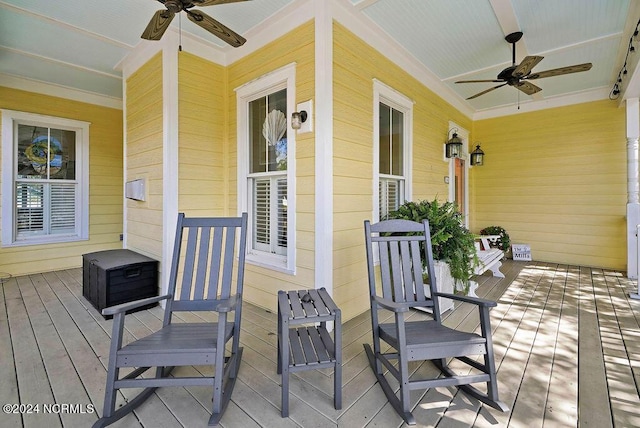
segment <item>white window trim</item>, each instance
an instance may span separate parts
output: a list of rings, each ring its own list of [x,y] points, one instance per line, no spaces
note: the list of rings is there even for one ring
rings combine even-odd
[[[2,117],[2,170],[1,174],[2,182],[1,190],[3,203],[1,209],[2,221],[1,243],[3,247],[23,246],[67,242],[72,242],[89,239],[89,122],[23,112],[1,109]],[[40,236],[16,241],[14,233],[15,227],[14,211],[15,189],[15,165],[16,153],[15,136],[16,122],[75,131],[78,144],[76,144],[76,165],[80,165],[76,176],[79,183],[76,199],[76,206],[80,207],[80,213],[77,217],[76,233],[72,235],[54,235]]]
[[[238,200],[238,213],[249,212],[251,206],[249,199],[251,192],[248,181],[250,159],[249,158],[248,111],[249,102],[278,90],[287,88],[287,111],[289,115],[296,110],[295,74],[296,68],[296,63],[291,63],[235,89],[237,98],[237,142],[238,164],[237,184]],[[296,242],[296,184],[295,180],[296,174],[295,168],[296,152],[296,131],[291,128],[290,120],[288,116],[287,143],[287,201],[289,211],[287,217],[287,256],[267,254],[263,252],[253,251],[249,248],[246,259],[249,263],[290,274],[295,274],[296,256],[295,246]],[[248,242],[252,242],[252,228],[249,227]]]
[[[379,221],[379,181],[380,177],[379,168],[379,104],[382,102],[403,113],[404,121],[403,126],[404,134],[403,149],[404,189],[404,200],[412,200],[412,168],[413,161],[412,157],[413,145],[413,107],[415,102],[411,99],[387,85],[377,79],[373,79],[373,172],[373,207],[372,214],[373,222]]]

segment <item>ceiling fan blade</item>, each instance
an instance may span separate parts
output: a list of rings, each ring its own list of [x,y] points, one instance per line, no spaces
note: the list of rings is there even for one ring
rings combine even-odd
[[[199,7],[210,6],[221,4],[231,3],[245,1],[249,1],[247,0],[191,0],[194,5]]]
[[[191,21],[213,34],[234,47],[238,47],[242,45],[246,42],[246,39],[206,14],[200,11],[187,11],[188,17]]]
[[[493,79],[495,80],[470,80],[456,81],[453,83],[501,83],[505,81],[503,80],[497,80]]]
[[[541,88],[529,82],[523,82],[521,81],[514,85],[516,88],[528,95],[532,95],[542,90]]]
[[[143,32],[141,38],[149,40],[160,40],[165,31],[166,31],[175,15],[174,13],[168,10],[164,9],[156,12]]]
[[[492,91],[503,86],[507,85],[507,83],[503,83],[503,84],[493,87],[478,93],[470,97],[466,98],[468,100],[473,99]]]
[[[564,67],[553,69],[543,71],[531,74],[525,78],[530,80],[555,76],[579,72],[587,71],[592,68],[592,63],[586,63]]]
[[[540,56],[526,56],[518,66],[513,70],[512,75],[513,77],[517,77],[519,78],[527,75],[544,57]]]

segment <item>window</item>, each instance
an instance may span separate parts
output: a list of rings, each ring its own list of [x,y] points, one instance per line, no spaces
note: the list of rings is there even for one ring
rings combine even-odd
[[[374,80],[374,102],[375,114],[374,118],[375,134],[374,138],[375,190],[377,197],[377,209],[374,215],[378,220],[383,218],[390,212],[396,209],[409,198],[409,176],[410,168],[412,108],[413,102],[380,82]]]
[[[404,200],[404,181],[403,158],[403,113],[381,102],[379,105],[379,212],[380,218],[384,218],[390,211],[396,210]]]
[[[84,122],[6,110],[2,110],[2,193],[4,202],[2,206],[2,246],[41,244],[88,239],[88,123]]]
[[[287,129],[286,88],[249,102],[250,163],[249,180],[253,195],[252,226],[253,236],[253,248],[264,252],[281,255],[286,255],[287,243],[287,229],[286,225],[287,215]]]
[[[289,272],[294,271],[293,224],[293,175],[292,166],[294,140],[291,135],[295,132],[289,129],[288,118],[293,110],[295,66],[288,66],[237,89],[238,101],[238,144],[240,209],[248,211],[250,220],[248,261]]]

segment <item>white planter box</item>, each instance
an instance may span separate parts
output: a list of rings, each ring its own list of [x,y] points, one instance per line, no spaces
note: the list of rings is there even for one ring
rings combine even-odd
[[[434,260],[434,268],[436,279],[436,285],[439,292],[450,293],[454,293],[454,287],[455,281],[451,275],[449,265],[445,262]],[[455,307],[452,299],[439,298],[439,302],[440,313],[443,313]],[[425,294],[430,298],[430,290],[428,286],[425,286]],[[425,309],[425,311],[431,312],[430,309]],[[423,308],[416,308],[419,309]]]
[[[454,294],[455,281],[451,274],[449,265],[445,262],[437,260],[434,263],[434,267],[436,278],[436,285],[439,292]],[[439,298],[440,313],[442,313],[454,308],[454,302],[450,299]]]

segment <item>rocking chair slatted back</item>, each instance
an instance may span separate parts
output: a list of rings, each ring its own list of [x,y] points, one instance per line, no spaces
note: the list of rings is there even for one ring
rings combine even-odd
[[[243,265],[245,254],[245,235],[239,238],[240,251],[238,256],[235,250],[240,218],[218,218],[210,224],[203,224],[202,219],[185,218],[183,213],[179,215],[174,250],[174,260],[181,260],[180,264],[174,263],[171,270],[168,293],[175,297],[167,303],[170,307],[165,316],[165,325],[170,321],[171,311],[210,311],[223,299],[227,299],[234,294],[242,295],[242,287],[244,270],[236,268]],[[234,271],[236,275],[235,282],[233,277]]]
[[[431,254],[426,249],[431,247],[430,237],[424,235],[424,224],[402,220],[390,220],[383,223],[371,224],[365,222],[366,235],[373,243],[377,243],[380,263],[380,280],[382,292],[382,297],[397,302],[420,302],[422,306],[431,307],[437,305],[436,301],[429,297],[433,294],[425,292],[425,286],[423,278],[423,265],[422,260],[431,260],[427,265],[429,269],[428,276],[430,284],[433,275]],[[375,272],[370,269],[370,284],[375,284]],[[369,253],[374,246],[367,242],[367,252]],[[393,236],[397,233],[409,233],[412,235],[398,236]],[[366,255],[373,260],[373,254]],[[370,290],[374,295],[376,290]],[[380,234],[377,236],[371,236],[376,233]],[[370,262],[369,267],[374,265]]]

